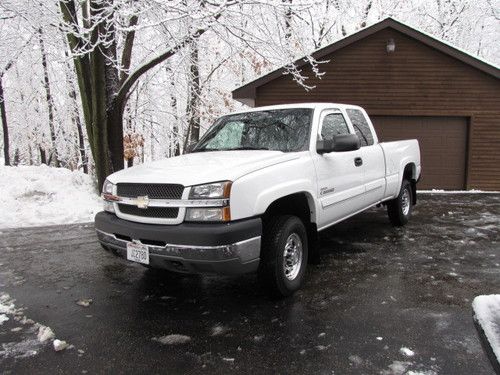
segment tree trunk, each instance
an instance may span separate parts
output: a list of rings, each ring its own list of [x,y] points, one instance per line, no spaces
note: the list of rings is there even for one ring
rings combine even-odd
[[[93,152],[96,175],[99,187],[102,186],[107,176],[113,171],[108,143],[108,134],[107,129],[108,123],[108,119],[105,100],[106,96],[105,77],[105,58],[102,54],[94,52],[91,61],[91,78],[92,82],[91,86],[92,94],[91,98],[93,110],[91,123],[93,134],[93,141],[94,145]]]
[[[5,166],[10,166],[9,142],[9,138],[7,118],[5,105],[5,101],[3,85],[3,76],[0,75],[0,113],[2,124],[3,131],[4,151],[4,162]]]
[[[41,164],[47,164],[46,152],[45,151],[42,147],[43,146],[37,146],[39,147],[40,157]]]
[[[189,144],[194,142],[198,142],[200,133],[200,125],[199,106],[201,94],[200,74],[199,65],[198,44],[198,40],[194,39],[191,44],[190,61],[190,80],[188,88],[188,104],[187,108],[188,120],[188,131],[186,137],[186,141],[184,145],[184,152]]]
[[[20,162],[20,153],[18,148],[16,148],[14,154],[13,162],[13,166],[18,166]]]
[[[33,155],[32,148],[32,141],[30,140],[28,147],[29,163],[30,166],[34,165]]]
[[[371,0],[367,2],[367,4],[362,15],[362,21],[360,25],[360,28],[362,28],[366,27],[366,23],[372,6],[373,1]]]
[[[75,104],[74,111],[74,122],[76,126],[78,134],[79,150],[82,164],[83,172],[88,175],[88,162],[86,154],[84,138],[83,130],[82,125],[78,111],[78,107],[75,105],[77,104],[76,99],[76,93],[74,89],[75,88],[71,88],[70,95]]]
[[[106,22],[101,22],[98,28],[100,35],[106,35],[107,41],[93,52],[101,54],[106,58],[103,60],[105,77],[107,120],[106,127],[108,134],[107,136],[110,160],[111,162],[112,172],[120,170],[124,168],[123,127],[123,114],[125,107],[125,101],[116,101],[115,96],[120,87],[120,75],[117,67],[119,64],[117,56],[117,47],[115,25],[111,19],[106,19]],[[102,2],[109,7],[113,4],[113,0],[107,0]],[[110,64],[109,60],[114,62]]]
[[[175,82],[173,73],[169,64],[166,68],[167,75],[171,75],[170,82],[170,104],[173,115],[174,121],[172,129],[173,136],[170,140],[169,155],[180,156],[179,127],[179,119],[177,115],[178,109],[177,99],[175,93]],[[172,146],[172,140],[173,139],[173,148]],[[172,148],[174,149],[172,153]]]
[[[154,151],[155,153],[154,145],[155,137],[154,130],[154,126],[152,117],[150,114],[150,149],[151,161],[155,160],[154,157]],[[143,155],[144,153],[144,148],[146,147],[143,147],[142,149]]]
[[[287,4],[285,12],[285,33],[284,38],[285,36],[285,41],[289,42],[291,38],[292,34],[292,24],[291,26],[292,18],[293,14],[291,6],[293,0],[282,0],[282,3]]]
[[[124,156],[123,139],[124,135],[123,130],[123,113],[124,109],[121,104],[115,104],[107,111],[107,123],[106,125],[108,133],[108,144],[109,154],[112,171],[117,171],[124,168]]]
[[[74,82],[70,73],[74,73],[74,71],[69,63],[67,63],[66,66],[67,81],[69,86],[69,90],[68,95],[70,97],[72,106],[71,117],[77,131],[78,139],[79,153],[81,160],[83,171],[86,174],[88,174],[88,162],[86,154],[84,138],[83,130],[79,112],[78,105],[76,90]],[[68,60],[69,57],[68,52],[65,48],[65,55]]]
[[[48,121],[52,146],[52,152],[51,159],[53,158],[55,166],[58,167],[60,166],[58,155],[56,141],[56,136],[54,122],[54,104],[51,92],[48,70],[47,56],[43,39],[43,32],[40,27],[38,30],[40,49],[41,54],[42,58],[42,62],[44,82],[44,86],[46,93],[46,98],[48,109]]]

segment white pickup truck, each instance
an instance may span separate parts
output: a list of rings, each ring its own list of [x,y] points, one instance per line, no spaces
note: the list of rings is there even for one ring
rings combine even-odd
[[[317,259],[317,233],[377,204],[387,204],[389,218],[393,225],[401,226],[407,223],[416,200],[416,185],[421,171],[419,146],[416,140],[380,143],[369,118],[364,110],[358,106],[328,103],[308,103],[257,108],[224,116],[217,120],[188,154],[133,167],[111,174],[103,186],[104,211],[96,214],[95,223],[98,238],[105,249],[127,259],[152,267],[178,272],[236,274],[257,271],[269,290],[280,296],[287,296],[298,290],[303,283],[308,260]]]

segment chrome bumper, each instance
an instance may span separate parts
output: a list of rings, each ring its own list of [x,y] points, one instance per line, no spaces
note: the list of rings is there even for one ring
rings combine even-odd
[[[200,273],[239,274],[256,271],[258,267],[260,258],[261,236],[257,236],[244,240],[226,245],[208,246],[172,244],[159,245],[151,243],[156,241],[149,241],[132,239],[118,238],[115,234],[109,233],[96,229],[98,239],[105,249],[108,250],[121,257],[126,258],[127,252],[127,243],[135,242],[147,246],[149,250],[150,266],[154,268],[162,268],[177,272],[190,273]]]

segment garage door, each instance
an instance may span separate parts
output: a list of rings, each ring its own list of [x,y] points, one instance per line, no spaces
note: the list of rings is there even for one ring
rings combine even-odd
[[[453,189],[460,190],[465,188],[465,182],[467,139],[467,118],[457,117],[420,117],[398,116],[373,116],[372,120],[381,141],[392,141],[406,139],[418,139],[421,151],[422,175],[418,189]]]

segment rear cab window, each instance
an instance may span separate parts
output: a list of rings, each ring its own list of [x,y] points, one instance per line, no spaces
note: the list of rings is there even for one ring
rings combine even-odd
[[[352,108],[347,108],[346,112],[352,124],[355,131],[359,138],[361,143],[361,147],[365,146],[369,146],[374,144],[374,137],[372,131],[366,118],[362,111],[358,109]]]

